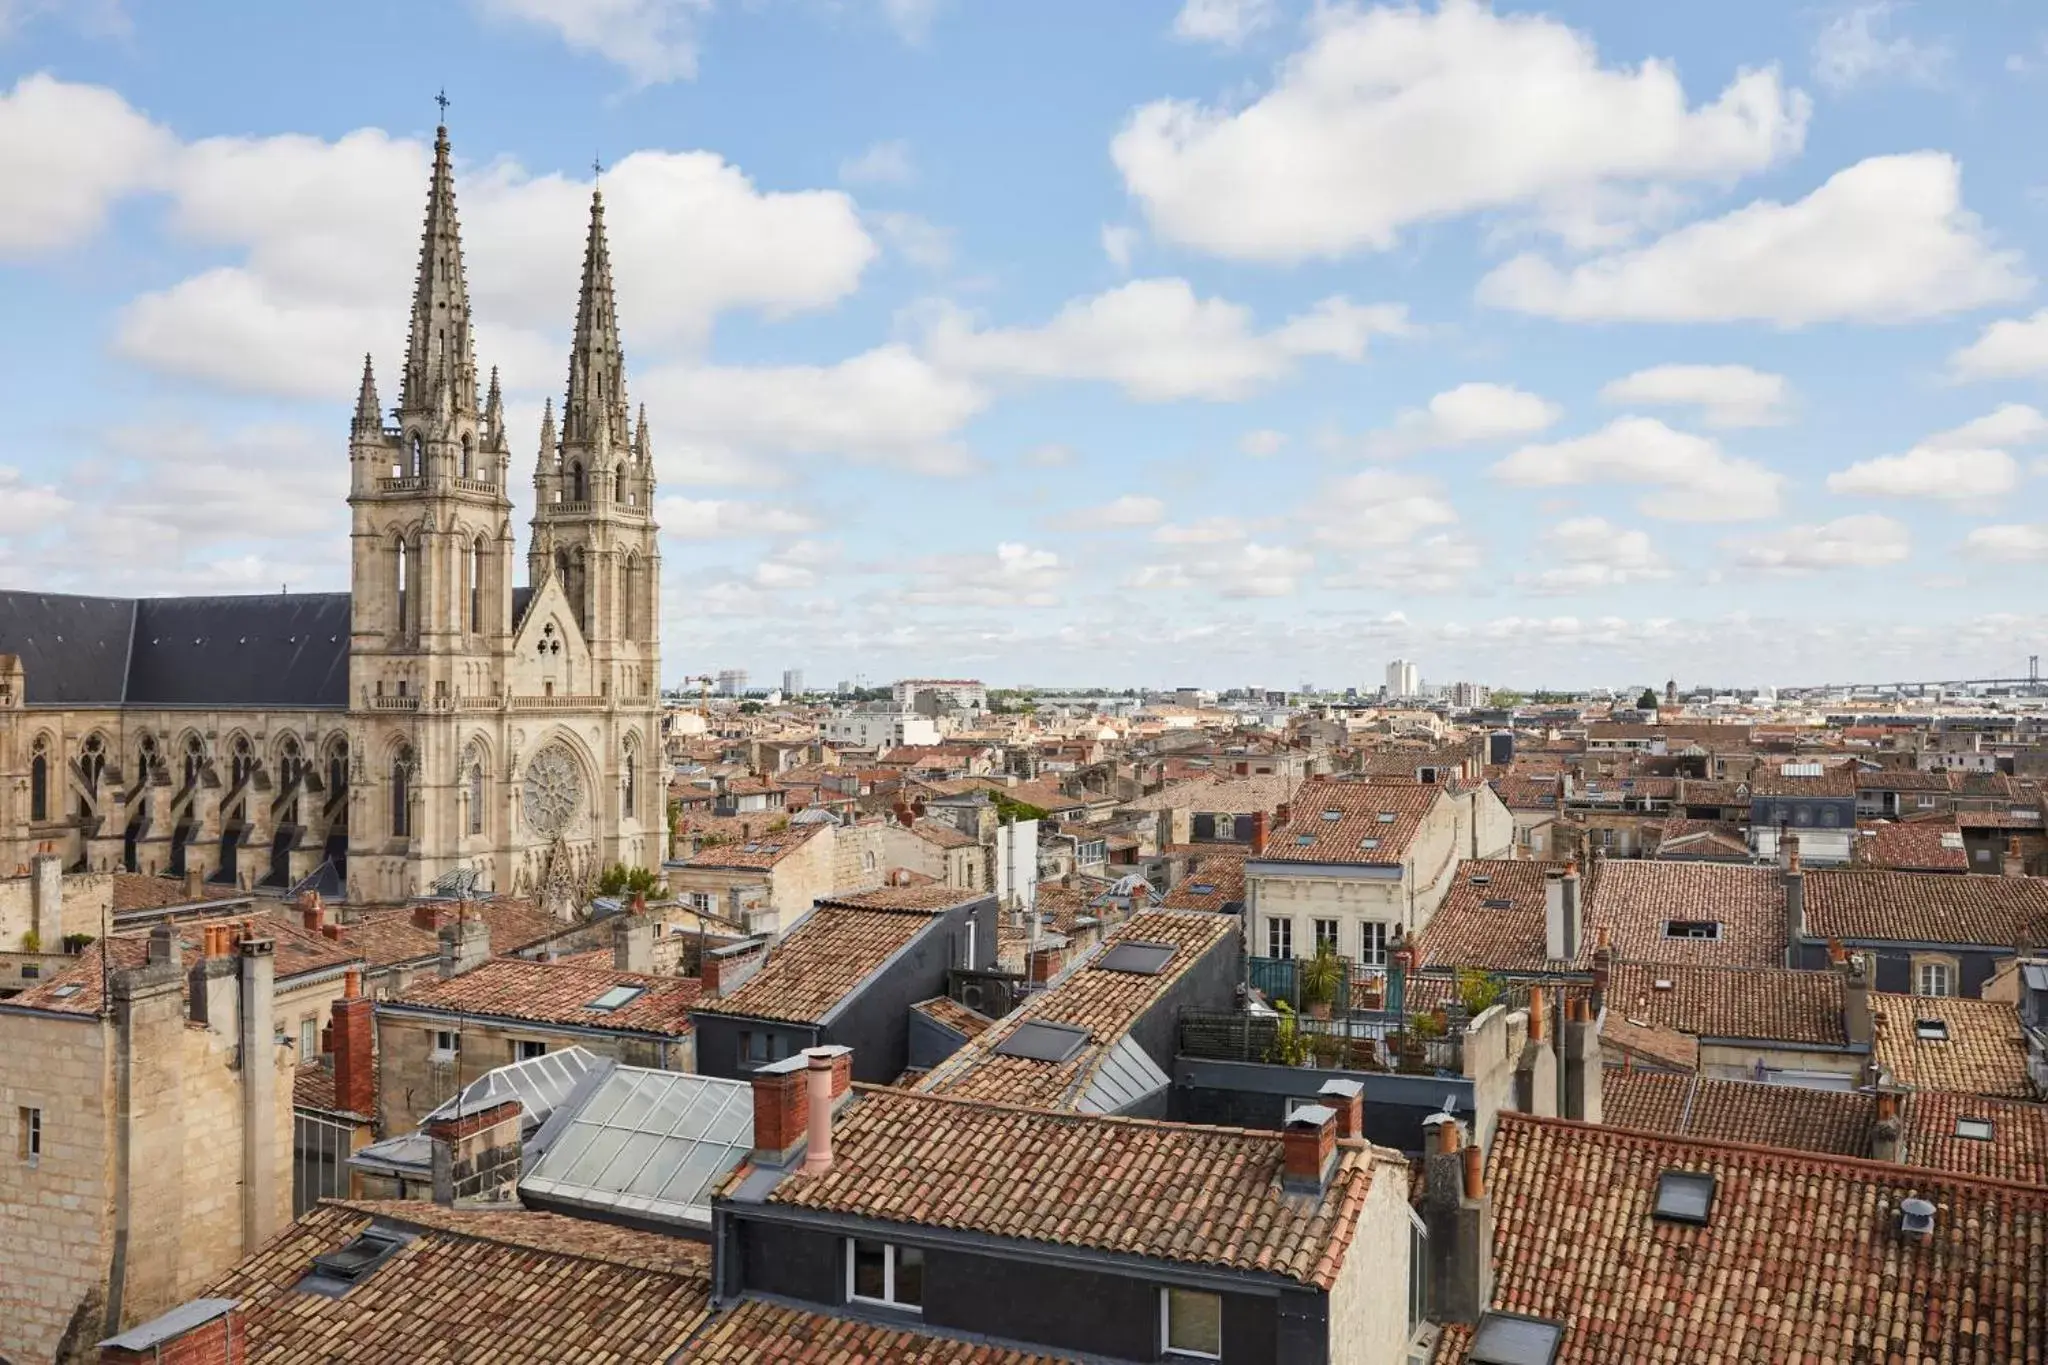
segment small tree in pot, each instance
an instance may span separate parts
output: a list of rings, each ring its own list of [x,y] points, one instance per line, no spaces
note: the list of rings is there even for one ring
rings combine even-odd
[[[1314,957],[1303,963],[1300,969],[1300,992],[1303,1003],[1311,1017],[1327,1020],[1330,1016],[1332,1005],[1342,981],[1342,963],[1331,946],[1326,943],[1319,947]]]

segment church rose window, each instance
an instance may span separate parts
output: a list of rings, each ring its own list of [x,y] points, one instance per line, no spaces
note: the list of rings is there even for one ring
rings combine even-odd
[[[579,809],[583,794],[578,763],[566,747],[558,743],[543,748],[528,764],[522,787],[522,813],[529,828],[544,838],[552,838],[562,833],[569,825]]]

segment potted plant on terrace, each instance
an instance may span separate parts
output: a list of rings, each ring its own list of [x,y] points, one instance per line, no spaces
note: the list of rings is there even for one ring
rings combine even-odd
[[[1300,992],[1303,1003],[1312,1017],[1322,1020],[1328,1019],[1341,982],[1342,964],[1332,947],[1326,943],[1319,947],[1314,957],[1303,963],[1300,969]]]

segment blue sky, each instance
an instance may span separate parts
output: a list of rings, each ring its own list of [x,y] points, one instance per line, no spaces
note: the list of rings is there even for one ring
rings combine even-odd
[[[365,349],[393,395],[438,89],[445,86],[482,361],[503,367],[524,486],[544,397],[561,389],[593,156],[602,158],[632,396],[648,404],[662,484],[665,674],[802,667],[814,683],[942,670],[1031,683],[1374,684],[1391,656],[1418,658],[1426,679],[1565,686],[1664,679],[1756,683],[2015,673],[2048,635],[2048,310],[2048,183],[2029,134],[2048,122],[2048,16],[2030,4],[1310,5],[1288,0],[999,4],[981,0],[507,0],[328,7],[0,0],[0,400],[0,583],[126,593],[337,589],[346,582],[345,425]]]

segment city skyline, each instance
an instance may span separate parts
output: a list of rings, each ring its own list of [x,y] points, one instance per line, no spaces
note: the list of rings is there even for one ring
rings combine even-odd
[[[1245,0],[1036,8],[1028,19],[941,0],[406,6],[286,15],[199,4],[177,20],[106,0],[0,10],[0,272],[19,318],[0,357],[15,434],[0,463],[0,587],[113,594],[332,591],[346,584],[347,419],[365,349],[391,375],[418,241],[418,190],[446,90],[482,363],[502,369],[514,469],[532,460],[543,401],[559,392],[585,204],[601,181],[613,230],[623,339],[655,430],[664,572],[664,684],[734,669],[758,678],[947,675],[1110,686],[1314,677],[1367,688],[1394,658],[1425,662],[1424,680],[1574,688],[1677,675],[1766,687],[1856,679],[2022,676],[2045,635],[2048,311],[2037,312],[2045,210],[2024,130],[2048,114],[2048,32],[2014,11],[1961,24],[1942,9],[1870,3],[1625,16],[1586,4],[1396,7]],[[1277,170],[1271,142],[1286,140],[1307,172]]]

